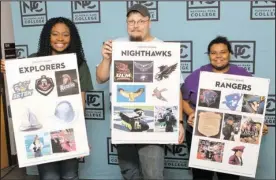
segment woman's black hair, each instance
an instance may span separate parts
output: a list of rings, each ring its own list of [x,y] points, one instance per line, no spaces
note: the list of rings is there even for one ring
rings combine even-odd
[[[227,46],[228,50],[232,55],[233,53],[232,48],[230,43],[227,38],[222,36],[218,36],[209,43],[207,51],[209,55],[210,54],[210,50],[212,45],[217,44],[225,44]]]
[[[51,31],[53,27],[54,26],[58,23],[62,23],[66,25],[69,28],[70,32],[70,43],[67,49],[66,48],[66,53],[76,53],[78,66],[80,66],[85,60],[86,62],[84,53],[80,36],[78,32],[78,30],[74,23],[70,20],[66,18],[62,17],[56,17],[48,20],[44,26],[41,32],[39,41],[38,48],[37,56],[47,56],[52,55],[52,48],[50,42]]]

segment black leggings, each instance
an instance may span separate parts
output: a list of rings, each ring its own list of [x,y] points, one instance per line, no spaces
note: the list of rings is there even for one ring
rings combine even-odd
[[[213,178],[214,172],[212,171],[204,170],[200,169],[192,168],[193,180],[212,180]],[[216,172],[218,179],[219,180],[239,180],[239,178],[240,176],[229,174],[222,173]],[[192,133],[188,131],[186,131],[186,141],[188,146],[188,150],[190,154],[190,150],[192,138]]]

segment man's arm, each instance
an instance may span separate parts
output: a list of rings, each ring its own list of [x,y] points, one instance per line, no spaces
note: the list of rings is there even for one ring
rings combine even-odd
[[[188,85],[190,84],[190,77],[191,75],[187,77],[181,87],[181,91],[180,91],[182,95],[181,98],[182,96],[182,104],[183,112],[188,116],[193,113],[194,113],[194,109],[192,108],[191,107],[189,103],[190,95],[190,89]]]
[[[130,118],[126,115],[124,113],[120,112],[119,115],[123,121],[125,121],[129,123],[131,118]]]
[[[99,84],[105,83],[105,82],[109,80],[110,74],[110,68],[112,57],[112,40],[108,40],[103,44],[102,51],[103,60],[101,62],[97,67],[96,72],[96,79]]]
[[[110,63],[111,61],[103,59],[99,65],[97,66],[96,73],[96,79],[99,84],[105,83],[105,82],[109,80],[110,72],[110,67],[111,63]]]

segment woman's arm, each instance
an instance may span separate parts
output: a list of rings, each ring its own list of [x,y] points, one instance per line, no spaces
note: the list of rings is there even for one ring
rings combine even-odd
[[[193,112],[194,114],[194,109],[192,109],[190,105],[188,100],[183,100],[183,104],[182,102],[183,106],[183,109],[184,113],[188,116],[192,114]]]

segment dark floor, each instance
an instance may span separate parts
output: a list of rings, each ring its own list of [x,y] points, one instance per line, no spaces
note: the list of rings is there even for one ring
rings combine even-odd
[[[18,166],[11,166],[13,167],[9,167],[1,170],[1,180],[39,180],[38,176],[30,176],[26,175],[26,169],[24,168],[18,168]]]
[[[38,176],[34,176],[26,175],[26,169],[24,168],[18,168],[17,164],[16,166],[9,167],[1,170],[1,180],[39,180],[39,178]],[[239,179],[242,180],[253,180],[253,178],[249,178],[243,177]],[[216,176],[214,179],[215,180],[217,180]]]

